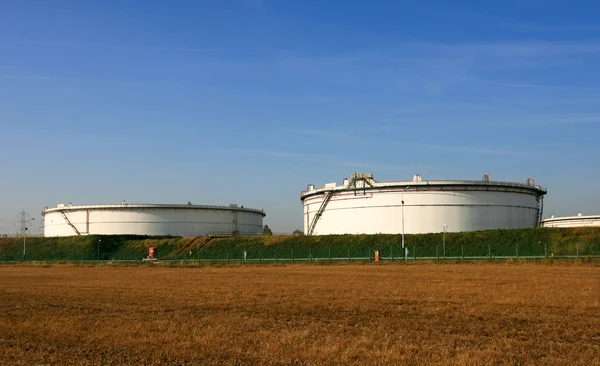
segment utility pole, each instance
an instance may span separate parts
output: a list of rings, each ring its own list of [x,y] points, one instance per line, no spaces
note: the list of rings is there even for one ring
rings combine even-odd
[[[21,236],[25,236],[27,217],[29,215],[24,209],[16,215],[19,217],[20,215],[20,234]]]
[[[21,216],[20,217],[20,232],[23,237],[23,257],[25,257],[26,253],[26,240],[28,228],[27,227],[27,223],[30,221],[35,220],[35,218],[27,219],[29,215],[29,213],[25,212],[24,208],[22,211],[17,214],[17,217]]]

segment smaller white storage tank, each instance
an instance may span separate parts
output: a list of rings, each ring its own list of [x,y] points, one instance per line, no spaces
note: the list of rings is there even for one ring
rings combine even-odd
[[[591,215],[585,216],[581,213],[579,213],[575,216],[555,217],[553,215],[549,218],[542,220],[542,227],[558,227],[562,228],[577,227],[600,227],[600,215]]]
[[[263,225],[263,219],[266,215],[263,210],[252,209],[237,205],[221,206],[193,205],[189,202],[183,205],[179,204],[129,204],[124,201],[120,204],[114,205],[104,205],[66,206],[61,204],[54,208],[47,208],[42,211],[44,218],[44,237],[87,235],[129,235],[180,236],[184,237],[203,236],[208,234],[223,235],[257,235],[262,233]]]

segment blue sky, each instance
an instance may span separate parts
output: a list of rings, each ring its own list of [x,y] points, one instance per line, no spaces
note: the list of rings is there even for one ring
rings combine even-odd
[[[377,181],[410,180],[416,172],[426,179],[480,179],[485,172],[494,180],[523,182],[529,177],[547,188],[545,215],[600,214],[600,197],[597,192],[600,125],[600,3],[592,1],[524,0],[518,1],[424,1],[417,4],[397,1],[220,0],[210,1],[51,1],[3,0],[0,9],[0,232],[15,233],[16,213],[23,208],[39,221],[41,208],[61,203],[86,204],[113,203],[187,203],[226,205],[233,202],[267,210],[265,221],[275,232],[290,232],[302,226],[302,209],[298,193],[311,182],[319,186],[359,172],[373,172]]]

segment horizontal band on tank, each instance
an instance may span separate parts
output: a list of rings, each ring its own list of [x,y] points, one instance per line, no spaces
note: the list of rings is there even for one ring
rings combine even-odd
[[[405,182],[389,182],[385,183],[375,182],[373,186],[355,187],[349,188],[345,186],[327,187],[316,189],[309,191],[306,190],[302,191],[300,197],[303,202],[308,197],[323,195],[332,192],[364,192],[391,193],[397,192],[404,193],[432,191],[477,191],[512,192],[517,193],[532,194],[536,196],[542,196],[548,192],[545,188],[520,183],[506,182],[465,181],[421,181],[417,182],[411,181]]]
[[[380,205],[358,206],[347,207],[337,208],[328,208],[327,211],[337,211],[362,209],[385,208],[400,208],[403,206],[406,208],[413,207],[479,207],[494,207],[517,208],[521,208],[526,209],[537,210],[537,207],[525,206],[517,205],[475,204],[419,204],[409,205],[407,204],[403,205],[399,204],[397,205]],[[314,210],[307,212],[312,213],[317,212]],[[308,214],[305,211],[305,215]]]
[[[222,206],[200,205],[174,204],[111,204],[109,205],[92,205],[70,206],[47,208],[43,210],[41,214],[56,212],[94,210],[117,210],[121,211],[130,210],[171,210],[205,210],[228,211],[234,211],[261,214],[264,218],[267,214],[263,210],[233,206]]]
[[[224,225],[230,225],[233,223],[227,222],[212,222],[190,221],[128,221],[119,221],[96,221],[90,222],[90,225],[111,224],[187,224],[201,224]],[[262,229],[261,225],[244,224],[238,223],[237,225],[241,227],[256,227]],[[67,222],[61,222],[56,224],[52,223],[46,224],[45,226],[67,225]],[[86,222],[72,221],[73,224],[86,224]]]
[[[362,193],[354,193],[354,190],[349,190],[341,191],[338,193],[334,193],[331,198],[331,202],[337,202],[347,200],[356,200],[373,198],[373,194],[380,194],[384,193],[393,194],[404,194],[408,198],[415,194],[434,194],[442,192],[491,192],[514,193],[531,195],[531,192],[523,192],[507,190],[450,190],[429,189],[425,190],[384,190],[378,190]],[[303,199],[304,204],[314,201],[320,201],[326,192],[321,192],[320,194],[312,195]]]

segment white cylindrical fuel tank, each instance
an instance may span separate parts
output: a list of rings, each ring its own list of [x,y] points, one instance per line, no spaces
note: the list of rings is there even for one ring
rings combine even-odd
[[[308,235],[348,234],[405,233],[411,234],[441,232],[445,225],[450,232],[537,227],[541,218],[542,200],[547,191],[542,187],[526,183],[495,182],[484,179],[480,181],[426,181],[416,174],[412,181],[378,182],[355,174],[348,185],[334,186],[328,185],[322,188],[302,192],[300,197],[304,207],[304,232]]]
[[[261,210],[240,207],[236,205],[224,206],[208,206],[187,204],[183,205],[127,204],[124,200],[123,204],[115,205],[59,206],[55,208],[45,209],[41,212],[44,217],[44,237],[83,235],[130,235],[179,236],[188,237],[212,234],[235,235],[254,235],[262,233],[263,225],[263,218],[267,215]]]

